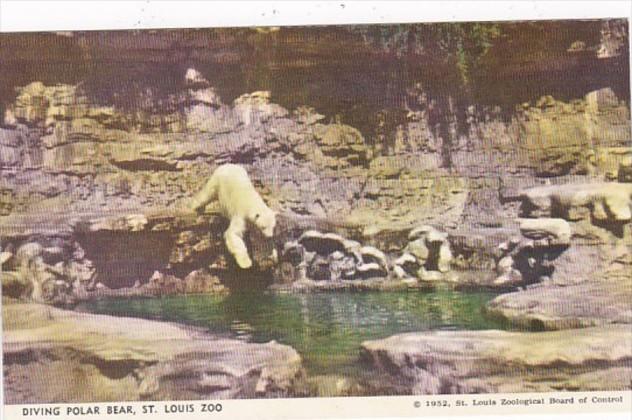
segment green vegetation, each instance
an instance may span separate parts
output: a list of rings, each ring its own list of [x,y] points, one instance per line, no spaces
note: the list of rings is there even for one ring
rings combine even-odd
[[[354,27],[351,31],[360,33],[368,44],[380,50],[391,53],[400,58],[411,58],[416,56],[422,59],[429,59],[445,67],[456,69],[462,85],[470,84],[470,72],[478,65],[481,58],[485,55],[502,33],[502,26],[497,23],[434,23],[432,24],[412,24]]]

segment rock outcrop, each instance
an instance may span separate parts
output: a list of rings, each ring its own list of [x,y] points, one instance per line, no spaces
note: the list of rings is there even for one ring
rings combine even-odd
[[[632,260],[629,255],[632,244],[632,226],[630,219],[632,192],[630,184],[613,183],[575,184],[538,187],[526,190],[521,194],[523,215],[527,217],[520,220],[521,236],[501,244],[497,268],[499,274],[496,283],[529,285],[528,289],[500,296],[488,304],[491,314],[503,317],[520,326],[537,329],[555,329],[632,322]]]
[[[407,243],[399,248],[391,246],[391,252],[385,252],[372,245],[368,245],[332,232],[324,233],[314,230],[308,230],[302,233],[297,240],[286,242],[280,255],[280,263],[276,273],[277,280],[282,285],[288,285],[295,289],[343,289],[348,288],[371,289],[399,289],[411,287],[432,288],[439,284],[456,284],[457,278],[451,267],[453,258],[447,234],[429,226],[423,225],[409,230],[405,235]],[[358,239],[373,243],[375,238],[366,238],[361,233]]]
[[[393,288],[402,287],[401,283],[392,281],[389,271],[391,265],[386,254],[374,247],[367,245],[363,246],[360,242],[346,238],[339,234],[333,233],[324,233],[314,230],[307,230],[295,241],[286,242],[280,257],[280,262],[276,275],[279,284],[276,288],[285,288],[284,284],[295,290],[314,289],[330,289],[363,288],[367,289],[378,288]]]
[[[496,331],[442,331],[396,335],[382,340],[363,342],[362,349],[364,362],[371,368],[383,375],[384,388],[397,393],[422,395],[433,394],[447,394],[537,392],[568,390],[629,390],[632,377],[632,333],[627,325],[602,328],[586,328],[579,333],[572,330],[538,333],[527,333]],[[555,366],[555,375],[551,375],[551,366]]]
[[[100,296],[148,296],[179,293],[223,293],[227,290],[216,274],[230,269],[231,265],[221,244],[221,234],[227,223],[217,216],[199,216],[191,213],[148,212],[144,213],[57,215],[53,217],[15,217],[10,219],[11,223],[0,225],[6,256],[2,265],[4,295],[60,305],[69,305],[77,301]]]
[[[5,301],[3,307],[4,394],[6,404],[159,400],[197,400],[227,398],[258,398],[291,396],[303,374],[300,355],[290,347],[273,342],[259,344],[218,337],[162,322],[78,313],[35,304],[18,304]]]
[[[549,280],[554,271],[554,260],[570,246],[571,229],[569,224],[564,219],[542,218],[535,219],[519,219],[520,237],[514,237],[498,246],[497,253],[496,271],[498,276],[493,283],[499,286],[510,286],[526,285]]]
[[[498,316],[509,321],[514,326],[536,331],[603,326],[609,324],[628,324],[632,324],[632,284],[628,278],[622,277],[609,279],[605,281],[597,281],[565,286],[556,286],[549,283],[537,285],[527,290],[519,291],[501,295],[488,304],[487,312],[491,316]],[[577,331],[578,335],[584,334],[583,330]]]

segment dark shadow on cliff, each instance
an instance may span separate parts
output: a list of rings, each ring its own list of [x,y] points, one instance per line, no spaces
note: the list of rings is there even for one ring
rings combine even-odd
[[[220,278],[222,284],[231,290],[231,292],[254,291],[254,290],[263,292],[267,287],[271,285],[274,281],[273,273],[269,270],[262,271],[258,267],[254,266],[249,269],[242,269],[232,262],[227,270],[212,272]]]
[[[96,272],[96,282],[100,282],[110,288],[132,287],[137,281],[145,281],[150,278],[155,271],[165,272],[171,251],[172,241],[168,232],[98,232],[100,233],[77,234],[77,240],[85,251],[86,257],[93,262]]]

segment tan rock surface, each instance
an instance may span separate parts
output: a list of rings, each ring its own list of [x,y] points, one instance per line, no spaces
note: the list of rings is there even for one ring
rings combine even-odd
[[[292,348],[273,342],[258,344],[217,337],[163,322],[79,313],[36,304],[3,303],[5,399],[7,403],[82,402],[95,401],[129,401],[143,399],[171,400],[217,398],[234,398],[287,396],[291,392],[293,383],[302,375],[301,358]]]

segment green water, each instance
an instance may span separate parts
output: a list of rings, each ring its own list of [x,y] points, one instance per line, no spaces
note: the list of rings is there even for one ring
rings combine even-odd
[[[128,298],[100,300],[86,304],[80,309],[98,313],[165,320],[206,328],[210,331],[256,342],[265,342],[273,340],[292,346],[301,354],[306,370],[312,374],[350,373],[357,369],[360,344],[365,340],[384,338],[397,333],[438,329],[479,329],[504,328],[498,322],[487,318],[483,312],[483,306],[495,295],[488,293],[467,293],[451,291],[423,292],[407,292],[325,293],[286,295],[259,293],[235,293],[223,297],[204,295],[174,296],[155,298]]]

